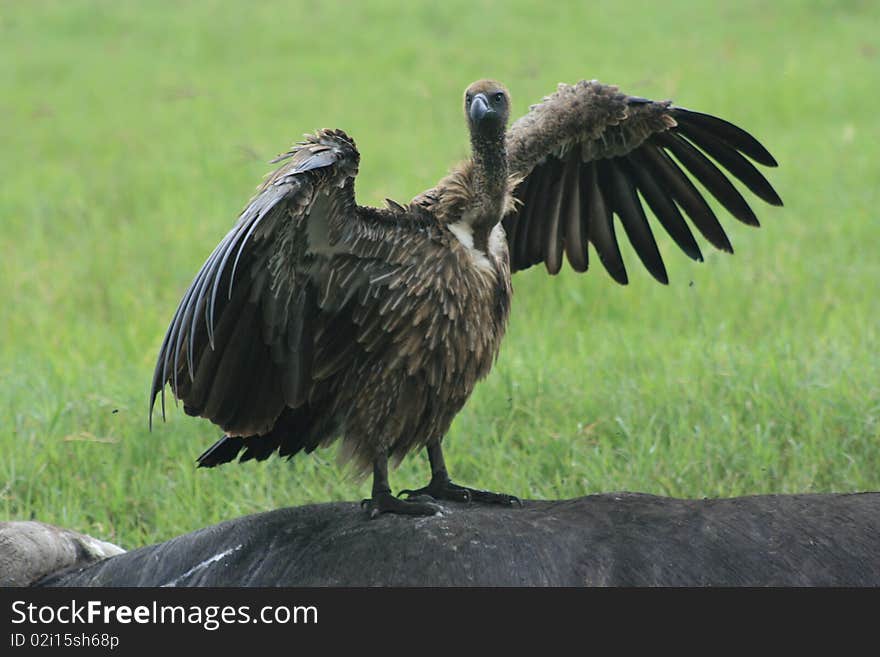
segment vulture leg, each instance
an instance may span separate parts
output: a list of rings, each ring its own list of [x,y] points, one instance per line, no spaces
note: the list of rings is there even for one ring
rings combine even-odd
[[[402,500],[392,495],[388,479],[388,463],[387,454],[383,454],[375,458],[371,499],[363,500],[362,507],[369,509],[371,520],[383,513],[390,513],[406,515],[433,515],[443,510],[428,497],[416,497],[412,499]]]
[[[424,496],[429,496],[434,499],[461,502],[477,502],[489,504],[515,505],[522,506],[522,502],[515,496],[461,486],[451,481],[445,464],[440,441],[437,441],[426,446],[432,474],[430,482],[426,487],[414,490],[402,490],[398,495],[407,495],[407,499],[419,499]]]

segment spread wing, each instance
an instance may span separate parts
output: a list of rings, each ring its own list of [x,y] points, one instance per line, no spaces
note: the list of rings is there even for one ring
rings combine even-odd
[[[589,268],[588,244],[592,244],[606,270],[619,283],[626,284],[628,279],[618,245],[613,216],[617,217],[643,264],[658,281],[668,282],[666,271],[645,212],[643,200],[679,247],[695,261],[703,258],[684,215],[714,247],[731,253],[733,249],[715,213],[689,177],[693,177],[737,219],[749,225],[759,226],[757,217],[727,175],[733,176],[758,197],[773,205],[782,205],[782,200],[750,160],[773,168],[777,163],[765,147],[744,130],[720,118],[678,107],[668,101],[657,102],[621,94],[615,87],[584,80],[575,85],[559,84],[559,89],[511,126],[506,137],[511,174],[522,178],[514,193],[519,207],[503,219],[510,247],[512,272],[543,262],[551,274],[559,273],[564,252],[573,269],[582,273]]]
[[[315,260],[332,247],[345,222],[357,216],[353,187],[360,157],[353,141],[341,131],[325,130],[310,136],[274,161],[286,162],[269,177],[201,268],[184,295],[166,333],[155,368],[150,395],[150,418],[158,395],[165,418],[165,384],[183,402],[186,413],[209,418],[231,435],[248,435],[268,432],[285,406],[301,405],[310,375],[313,344],[309,319],[315,316],[316,294],[310,279]]]

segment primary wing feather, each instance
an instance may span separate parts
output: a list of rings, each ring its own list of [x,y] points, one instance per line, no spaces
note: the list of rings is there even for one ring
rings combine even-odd
[[[642,263],[657,280],[667,283],[666,271],[642,203],[643,198],[661,225],[689,257],[702,261],[700,250],[683,215],[688,216],[695,227],[715,247],[732,253],[732,246],[714,211],[690,178],[696,179],[725,209],[742,222],[758,226],[758,220],[748,202],[727,177],[729,173],[760,198],[773,205],[783,205],[777,193],[749,159],[766,166],[777,166],[774,158],[760,142],[744,130],[720,118],[675,106],[669,101],[656,102],[619,93],[616,87],[585,80],[575,85],[563,85],[510,127],[506,138],[511,175],[519,179],[516,209],[503,219],[510,247],[512,272],[543,262],[552,275],[560,271],[563,252],[575,271],[587,271],[589,264],[588,243],[592,245],[609,274],[624,285],[628,280],[614,229],[616,215]]]

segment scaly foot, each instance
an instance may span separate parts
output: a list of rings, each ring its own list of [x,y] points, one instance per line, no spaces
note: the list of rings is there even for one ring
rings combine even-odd
[[[370,518],[374,519],[384,513],[426,516],[434,515],[442,511],[442,507],[435,503],[432,498],[425,496],[413,496],[404,501],[395,497],[388,491],[375,494],[372,499],[366,499],[361,502],[361,507],[369,510]]]
[[[446,500],[458,502],[475,502],[487,504],[497,504],[509,506],[522,506],[522,502],[515,496],[465,487],[454,483],[446,476],[435,475],[427,486],[415,490],[407,489],[399,492],[397,496],[406,495],[408,500],[417,500],[426,496],[438,500]]]

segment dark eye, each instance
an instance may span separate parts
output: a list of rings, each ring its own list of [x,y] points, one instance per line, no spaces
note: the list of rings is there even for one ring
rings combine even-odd
[[[466,106],[468,106],[470,105],[472,101],[472,97],[469,95],[467,95],[466,98]]]
[[[498,103],[502,102],[504,96],[502,92],[499,92],[494,95],[494,100],[497,104]]]

